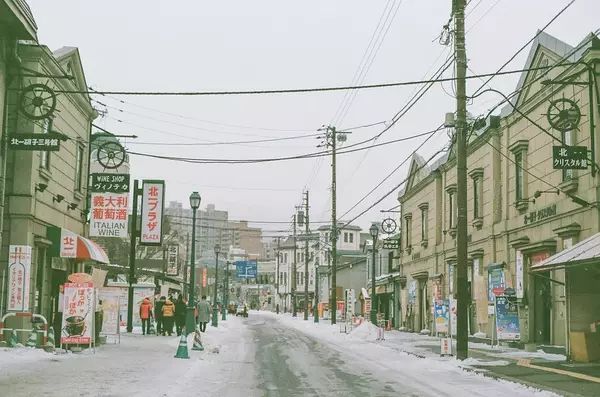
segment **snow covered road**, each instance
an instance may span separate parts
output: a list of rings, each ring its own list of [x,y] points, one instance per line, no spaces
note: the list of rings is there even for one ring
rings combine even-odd
[[[256,396],[462,396],[548,396],[552,395],[507,382],[495,380],[464,371],[452,360],[419,359],[372,341],[367,327],[350,335],[340,334],[337,327],[324,324],[318,325],[296,318],[264,312],[252,312],[248,319],[231,317],[216,329],[209,326],[203,340],[206,350],[199,352],[190,350],[190,360],[174,358],[178,342],[178,337],[123,335],[121,345],[102,345],[95,353],[53,355],[30,349],[0,349],[0,396],[142,396],[146,397],[185,396],[251,397]]]

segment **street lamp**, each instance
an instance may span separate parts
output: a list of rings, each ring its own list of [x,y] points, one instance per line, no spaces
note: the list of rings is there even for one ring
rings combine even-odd
[[[226,262],[226,270],[224,287],[223,292],[223,297],[222,316],[222,320],[225,321],[226,320],[226,316],[228,304],[229,298],[228,300],[229,286],[229,266],[230,262],[228,259]]]
[[[216,259],[215,264],[215,273],[214,294],[213,303],[212,324],[213,328],[218,326],[218,315],[217,296],[218,274],[218,259],[220,251],[220,244],[215,244],[214,251]]]
[[[372,324],[377,325],[377,303],[375,290],[376,286],[376,278],[375,274],[376,268],[375,263],[376,255],[375,251],[376,243],[379,231],[377,224],[372,224],[369,230],[372,240],[372,276],[371,307],[371,311],[370,315]]]
[[[196,326],[195,317],[195,243],[196,221],[196,212],[200,205],[201,197],[198,192],[193,192],[189,197],[191,210],[193,214],[192,219],[192,237],[190,259],[190,282],[186,320],[186,333],[189,334],[195,331]]]

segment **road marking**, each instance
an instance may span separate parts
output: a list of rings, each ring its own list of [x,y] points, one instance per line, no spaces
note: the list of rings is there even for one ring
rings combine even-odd
[[[600,383],[600,378],[588,375],[578,373],[560,369],[547,367],[531,364],[531,360],[527,359],[518,359],[517,365],[545,371],[555,373],[572,377],[596,383]]]

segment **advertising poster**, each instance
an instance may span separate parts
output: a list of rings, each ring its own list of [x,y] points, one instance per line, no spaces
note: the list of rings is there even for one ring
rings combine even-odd
[[[416,304],[417,288],[417,281],[415,280],[411,280],[409,284],[408,293],[408,303],[412,305]]]
[[[450,323],[451,334],[453,335],[457,335],[457,301],[455,298],[451,297],[449,300]]]
[[[501,340],[520,340],[520,328],[518,310],[518,306],[515,302],[511,302],[504,296],[498,296],[496,299],[496,324],[498,339]]]
[[[103,313],[102,328],[100,334],[104,336],[111,336],[118,335],[120,331],[119,322],[119,296],[120,294],[118,289],[110,288],[102,288],[98,290],[99,300],[100,301]]]
[[[127,238],[128,234],[128,207],[129,193],[115,193],[103,192],[101,193],[91,193],[90,225],[89,234],[92,237],[110,237]]]
[[[141,326],[141,320],[139,316],[139,306],[142,302],[145,297],[154,297],[154,287],[134,287],[134,297],[133,301],[134,305],[133,310],[133,327]],[[125,325],[127,320],[128,298],[128,292],[127,288],[120,288],[119,311],[120,309],[120,324]]]
[[[438,333],[443,333],[447,334],[449,327],[449,315],[448,300],[436,300],[434,306],[434,311],[435,331]]]
[[[524,272],[523,255],[520,250],[516,250],[515,257],[515,262],[516,282],[516,286],[515,290],[517,298],[523,298],[524,294],[524,279],[523,270]]]
[[[31,273],[30,274],[32,256],[32,250],[31,246],[21,245],[9,245],[8,277],[8,311],[20,311],[24,312],[29,310],[30,281]]]
[[[504,272],[502,267],[491,267],[491,265],[488,269],[488,302],[494,302],[494,299],[497,294],[494,293],[494,291],[498,291],[502,292],[505,288]]]
[[[162,245],[162,222],[164,203],[165,186],[164,181],[152,180],[144,180],[142,184],[141,228],[140,245]]]
[[[93,330],[93,323],[95,312],[95,303],[93,283],[90,282],[86,283],[65,283],[64,287],[63,308],[63,315],[61,331],[61,344],[90,344],[92,340]]]

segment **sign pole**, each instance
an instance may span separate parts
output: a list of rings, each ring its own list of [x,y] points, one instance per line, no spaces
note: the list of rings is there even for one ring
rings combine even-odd
[[[129,266],[128,289],[128,297],[127,320],[127,332],[131,334],[133,327],[133,296],[134,294],[133,283],[135,275],[136,243],[137,233],[137,213],[139,189],[139,181],[134,179],[133,193],[132,214],[131,221],[130,244]]]

